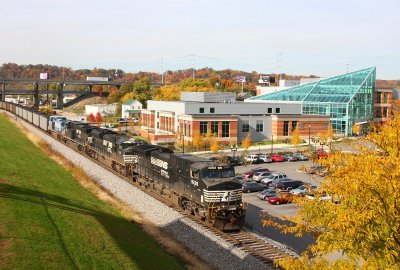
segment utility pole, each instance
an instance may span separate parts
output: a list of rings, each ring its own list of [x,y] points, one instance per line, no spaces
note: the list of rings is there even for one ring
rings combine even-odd
[[[161,84],[164,85],[164,67],[163,56],[161,59]]]
[[[195,56],[197,56],[193,54],[192,57],[192,67],[193,71],[192,78],[194,81],[195,77]]]

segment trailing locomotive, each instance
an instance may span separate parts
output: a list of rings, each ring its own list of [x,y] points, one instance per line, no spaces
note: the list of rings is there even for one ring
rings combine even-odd
[[[46,131],[70,147],[97,160],[110,168],[130,178],[136,183],[161,195],[183,209],[211,224],[221,230],[233,230],[240,229],[245,221],[245,211],[242,204],[242,195],[241,184],[234,179],[235,173],[233,168],[225,164],[186,154],[179,154],[160,146],[148,144],[143,140],[133,138],[80,122],[67,120],[64,116],[51,116],[47,118],[42,114],[14,104],[0,102],[0,108],[7,110],[17,115],[41,129]]]

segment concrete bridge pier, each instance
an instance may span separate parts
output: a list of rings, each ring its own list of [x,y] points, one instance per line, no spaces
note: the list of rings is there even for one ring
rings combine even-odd
[[[56,108],[58,109],[62,109],[63,107],[63,91],[64,83],[58,83],[57,86],[57,103]]]
[[[34,104],[34,109],[37,110],[39,109],[39,86],[38,82],[36,82],[32,85],[34,86],[33,92],[34,90],[33,99]]]
[[[0,100],[4,102],[5,102],[5,83],[6,82],[2,81],[2,86],[1,99]]]

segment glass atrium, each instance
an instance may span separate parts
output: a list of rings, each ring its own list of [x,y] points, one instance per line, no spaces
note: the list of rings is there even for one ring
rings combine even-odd
[[[312,115],[330,115],[330,123],[335,133],[347,136],[352,134],[352,128],[355,123],[372,120],[373,116],[373,94],[375,89],[376,67],[369,68],[325,79],[319,81],[297,86],[284,90],[251,98],[248,100],[266,101],[270,100],[289,101],[302,101],[302,113]]]

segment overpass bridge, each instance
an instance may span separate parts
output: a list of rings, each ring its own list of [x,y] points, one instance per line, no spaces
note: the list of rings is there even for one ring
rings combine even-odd
[[[5,95],[33,95],[34,108],[37,109],[39,108],[39,94],[57,94],[57,108],[62,110],[64,103],[63,105],[63,100],[64,94],[71,94],[82,95],[88,93],[92,93],[93,85],[106,86],[114,86],[120,88],[124,84],[123,82],[109,81],[83,80],[69,80],[47,79],[34,79],[28,78],[24,79],[18,78],[0,78],[0,84],[2,84],[0,95],[0,100],[5,102]],[[6,87],[17,83],[24,84],[33,84],[33,90],[21,90],[8,88]],[[87,86],[87,90],[67,90],[63,88],[68,85],[82,86]],[[48,90],[48,84],[56,84],[56,90]],[[39,85],[43,85],[45,90],[39,90]]]

